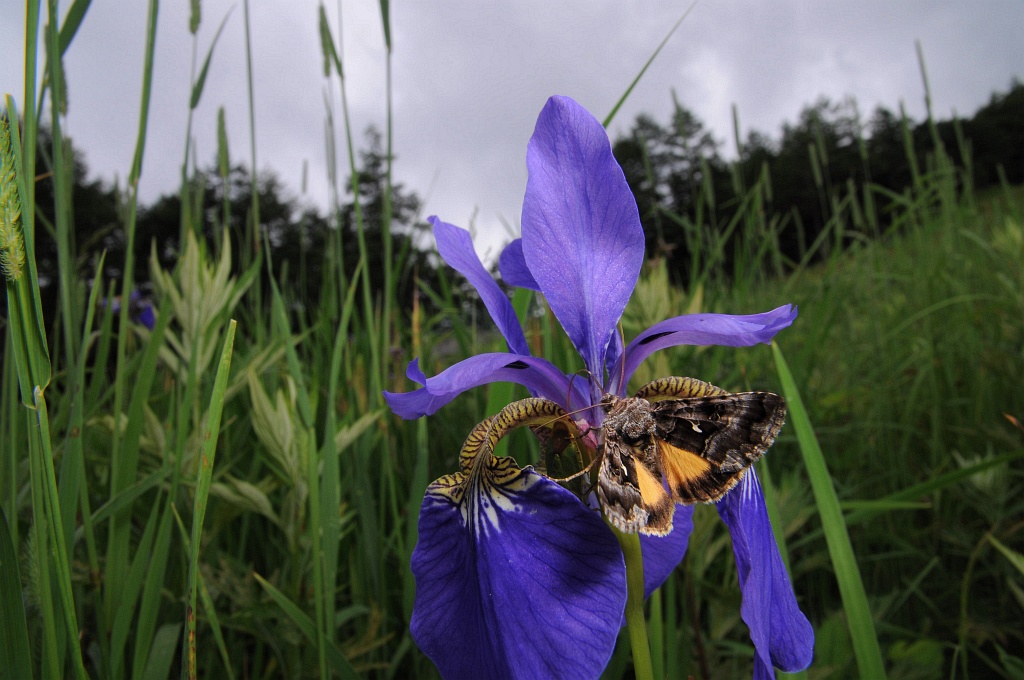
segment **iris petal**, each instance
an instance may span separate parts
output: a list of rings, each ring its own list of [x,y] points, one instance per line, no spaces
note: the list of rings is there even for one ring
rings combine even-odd
[[[636,337],[625,349],[622,385],[626,385],[637,367],[652,353],[663,348],[680,345],[700,345],[749,346],[761,343],[769,343],[776,333],[789,326],[797,316],[797,308],[787,304],[765,313],[749,315],[732,315],[707,313],[678,316],[659,322]],[[612,375],[613,387],[618,387],[619,375]]]
[[[755,677],[773,677],[772,665],[790,673],[809,667],[813,657],[814,630],[797,604],[792,586],[776,544],[759,481],[751,468],[736,487],[717,503],[718,512],[730,530],[742,594],[741,616],[748,626],[756,650],[755,663]]]
[[[385,399],[394,413],[405,419],[413,419],[434,413],[466,390],[492,382],[512,382],[526,386],[533,394],[549,399],[570,412],[590,403],[582,389],[587,387],[586,382],[579,379],[571,381],[554,365],[542,358],[508,353],[486,353],[473,356],[457,363],[431,378],[426,378],[418,366],[418,358],[410,363],[407,374],[410,379],[425,385],[424,388],[405,393],[384,392]]]
[[[539,291],[540,288],[526,264],[523,254],[522,238],[518,238],[509,243],[502,252],[499,258],[499,268],[503,281],[509,285]]]
[[[638,278],[644,254],[644,237],[636,204],[621,169],[612,154],[607,134],[601,124],[579,104],[566,97],[551,97],[541,112],[527,151],[527,163],[529,174],[522,215],[523,251],[525,261],[553,311],[594,376],[602,382],[606,349]]]
[[[693,506],[676,505],[673,520],[673,530],[664,537],[645,535],[640,536],[643,560],[645,587],[645,599],[665,582],[684,557],[688,546],[688,540],[693,530]]]
[[[599,517],[566,490],[528,468],[519,471],[509,458],[492,459],[492,468],[480,475],[461,473],[442,478],[429,487],[419,516],[419,540],[410,563],[416,580],[416,595],[410,629],[420,649],[433,660],[444,678],[598,678],[613,650],[626,598],[625,569],[618,543]]]
[[[529,349],[521,326],[509,299],[480,261],[477,255],[469,232],[432,216],[427,220],[432,224],[439,253],[446,263],[464,276],[478,292],[493,321],[506,340],[510,352],[521,354],[530,354]]]

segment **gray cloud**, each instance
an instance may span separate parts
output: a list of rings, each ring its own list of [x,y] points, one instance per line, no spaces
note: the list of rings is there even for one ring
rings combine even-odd
[[[425,212],[479,230],[479,249],[492,253],[505,237],[503,221],[517,227],[525,180],[525,145],[547,95],[572,95],[601,119],[611,108],[686,6],[670,2],[562,2],[472,3],[445,1],[392,3],[394,125],[397,179],[426,198]],[[776,136],[780,126],[821,95],[835,99],[855,95],[866,117],[878,103],[896,109],[902,99],[913,118],[924,116],[923,91],[914,44],[920,39],[927,60],[935,115],[969,114],[1024,70],[1018,35],[1024,23],[1024,5],[1015,0],[979,3],[865,0],[809,4],[796,0],[768,3],[749,1],[699,3],[665,48],[613,122],[612,134],[625,131],[639,111],[665,119],[671,109],[671,90],[732,150],[732,104],[737,106],[743,131],[757,129]],[[338,82],[323,79],[316,3],[251,2],[258,167],[272,168],[298,193],[304,161],[309,163],[308,200],[324,207],[328,194],[324,138],[325,98],[332,102],[340,131]],[[94,3],[65,60],[71,96],[67,127],[96,176],[127,175],[137,130],[146,2]],[[155,81],[141,195],[144,201],[175,190],[184,151],[192,46],[186,2],[164,3],[160,10]],[[198,57],[201,61],[221,19],[234,6],[216,50],[203,98],[193,117],[196,157],[202,166],[212,161],[216,147],[216,110],[225,107],[233,158],[249,163],[249,146],[243,13],[239,3],[220,0],[204,2]],[[383,34],[376,1],[343,4],[341,34],[351,126],[358,145],[367,124],[383,127],[386,113]],[[0,88],[21,96],[23,9],[16,0],[0,0]],[[327,8],[338,33],[337,4]]]

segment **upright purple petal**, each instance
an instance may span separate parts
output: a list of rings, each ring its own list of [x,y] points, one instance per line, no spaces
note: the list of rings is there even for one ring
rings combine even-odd
[[[787,304],[765,313],[749,315],[734,315],[706,313],[677,316],[658,323],[637,336],[625,349],[621,385],[626,385],[638,366],[652,353],[663,348],[680,345],[700,345],[749,346],[761,343],[769,343],[776,333],[790,325],[797,317],[797,308]],[[610,379],[614,388],[619,388],[620,375],[611,375]]]
[[[673,529],[668,535],[661,537],[657,536],[641,535],[640,539],[643,559],[645,587],[645,599],[665,582],[684,557],[688,546],[688,540],[693,530],[693,505],[685,506],[676,504],[673,520]]]
[[[521,354],[530,354],[529,349],[521,326],[509,299],[480,261],[473,246],[472,239],[468,231],[442,221],[434,215],[427,220],[432,224],[439,253],[446,263],[464,276],[477,291],[496,325],[506,340],[510,352]]]
[[[540,288],[526,264],[523,253],[522,239],[518,238],[509,243],[503,250],[499,258],[499,271],[504,282],[509,285],[539,291]]]
[[[603,382],[606,348],[638,278],[644,255],[644,238],[636,204],[621,169],[612,154],[609,140],[601,124],[579,104],[566,97],[551,97],[542,111],[528,147],[527,160],[529,175],[522,215],[523,249],[525,261],[553,311],[595,377]]]
[[[772,666],[788,672],[793,672],[807,668],[813,659],[814,630],[797,604],[792,586],[777,547],[765,505],[760,484],[753,469],[747,471],[740,483],[716,504],[720,515],[728,526],[732,539],[742,593],[741,616],[748,626],[755,649],[755,677],[773,678]]]
[[[468,483],[464,473],[440,479],[428,488],[419,519],[419,540],[410,563],[417,583],[410,630],[419,647],[436,664],[443,678],[491,678],[528,679],[553,677],[579,679],[599,677],[613,650],[626,598],[625,569],[618,543],[599,517],[566,490],[529,469],[498,472],[493,480],[478,484]],[[511,459],[496,459],[498,466]]]
[[[542,358],[506,353],[486,353],[470,357],[450,367],[433,377],[427,379],[418,366],[418,358],[410,363],[407,375],[410,379],[425,385],[424,388],[405,393],[384,392],[385,399],[394,413],[405,419],[412,419],[432,414],[466,390],[492,382],[510,382],[525,385],[533,394],[549,399],[571,412],[590,405],[589,397],[582,390],[588,387],[585,380],[571,380],[551,363]]]
[[[622,335],[617,331],[613,333],[606,352],[605,363],[607,374],[606,384],[614,388],[606,390],[607,391],[621,397],[627,396],[626,391],[628,384],[628,380],[617,386],[622,390],[614,389],[619,381],[623,378],[622,372],[623,368],[622,358],[624,349]]]

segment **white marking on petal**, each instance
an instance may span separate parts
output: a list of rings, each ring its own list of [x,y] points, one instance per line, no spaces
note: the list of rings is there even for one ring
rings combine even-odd
[[[744,501],[750,501],[754,496],[755,491],[759,491],[759,480],[752,470],[749,470],[740,480],[741,491]]]
[[[501,513],[522,512],[526,509],[519,496],[536,482],[537,478],[525,471],[516,468],[514,474],[493,474],[496,470],[488,468],[470,484],[461,507],[463,517],[477,538],[490,536],[501,531]]]

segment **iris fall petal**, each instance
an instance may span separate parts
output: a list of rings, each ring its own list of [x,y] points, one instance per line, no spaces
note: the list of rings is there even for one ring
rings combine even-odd
[[[640,536],[643,561],[645,588],[645,599],[665,582],[684,557],[688,546],[688,540],[693,530],[693,506],[676,505],[673,518],[673,530],[664,537],[645,535]]]
[[[800,610],[788,575],[779,553],[767,512],[760,484],[752,468],[734,489],[717,502],[719,514],[728,526],[732,539],[742,593],[741,616],[748,626],[755,649],[755,677],[774,677],[773,666],[790,673],[807,668],[813,659],[814,632],[808,620]]]
[[[483,474],[460,473],[440,479],[428,488],[419,519],[419,541],[410,560],[416,583],[416,595],[410,628],[417,645],[433,660],[444,678],[597,678],[612,654],[626,597],[625,568],[619,545],[600,518],[569,492],[528,468],[520,471],[509,458],[497,458]]]

